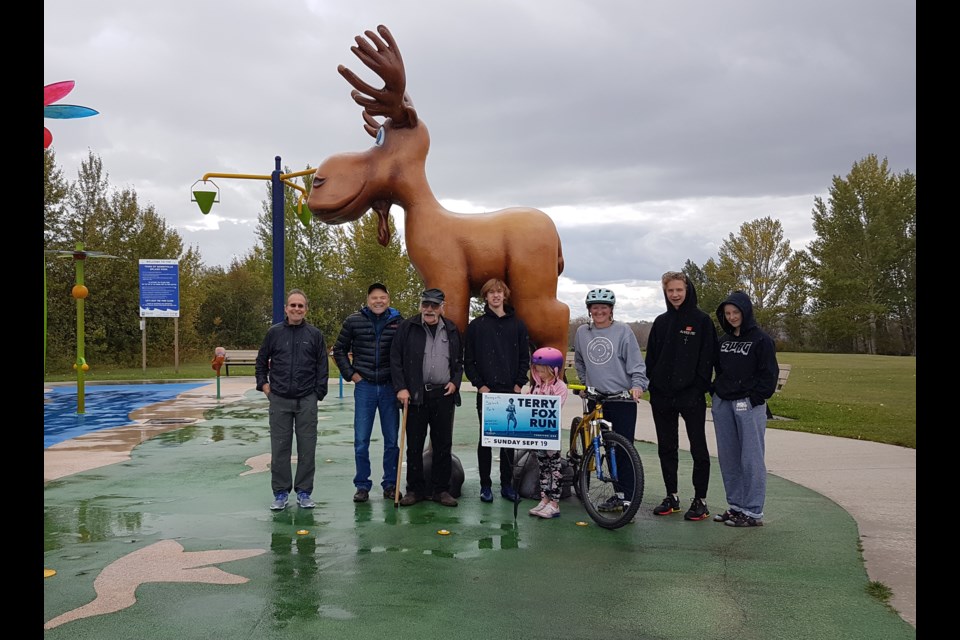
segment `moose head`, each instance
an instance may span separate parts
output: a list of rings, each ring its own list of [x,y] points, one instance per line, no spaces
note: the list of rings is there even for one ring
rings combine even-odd
[[[525,323],[535,346],[550,346],[565,352],[570,309],[556,298],[558,277],[564,268],[561,245],[554,221],[537,209],[516,207],[482,214],[458,214],[445,209],[435,197],[427,181],[425,167],[430,142],[429,134],[406,92],[406,75],[400,52],[390,31],[384,25],[355,38],[354,54],[385,83],[380,90],[368,84],[341,64],[337,70],[354,89],[350,96],[361,107],[365,131],[374,138],[374,146],[362,153],[341,153],[328,158],[317,167],[307,204],[312,213],[325,224],[340,224],[355,220],[371,209],[379,215],[378,240],[385,247],[390,237],[388,214],[393,203],[404,209],[406,249],[413,265],[429,288],[440,288],[446,293],[446,314],[464,333],[468,322],[470,295],[476,295],[489,278],[501,278],[511,288],[511,304]]]

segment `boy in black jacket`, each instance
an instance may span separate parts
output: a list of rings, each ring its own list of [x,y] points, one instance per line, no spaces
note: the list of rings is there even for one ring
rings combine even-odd
[[[716,330],[710,317],[698,308],[695,288],[683,272],[668,271],[661,278],[667,310],[655,319],[648,341],[645,360],[653,415],[658,441],[658,454],[667,494],[662,503],[653,509],[654,515],[667,515],[679,512],[678,482],[679,416],[683,418],[689,440],[694,463],[693,472],[694,497],[684,519],[698,521],[709,517],[706,501],[710,470],[710,459],[705,436],[706,393],[710,390],[714,355],[717,345]]]

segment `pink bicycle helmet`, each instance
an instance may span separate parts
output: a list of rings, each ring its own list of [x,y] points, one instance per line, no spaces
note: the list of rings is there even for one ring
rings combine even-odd
[[[531,360],[531,364],[536,364],[545,365],[553,368],[562,369],[564,365],[564,355],[557,349],[550,347],[543,347],[536,350],[532,355]]]

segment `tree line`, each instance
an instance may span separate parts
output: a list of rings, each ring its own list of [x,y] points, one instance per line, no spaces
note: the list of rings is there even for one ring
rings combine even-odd
[[[688,259],[682,269],[696,285],[701,307],[711,313],[731,290],[745,290],[754,302],[757,321],[777,339],[780,350],[916,355],[916,178],[912,173],[892,174],[886,161],[871,155],[854,164],[847,177],[834,176],[827,199],[815,198],[812,214],[816,238],[805,251],[793,251],[779,221],[772,216],[744,223],[723,241],[716,256],[700,266]],[[85,341],[87,362],[97,365],[138,366],[141,358],[141,333],[139,323],[139,258],[179,260],[180,294],[179,344],[182,359],[211,354],[214,346],[257,348],[272,317],[272,223],[270,185],[266,185],[253,247],[226,267],[205,265],[197,247],[184,247],[182,238],[152,206],[140,203],[134,188],[113,188],[100,158],[91,151],[80,166],[76,180],[66,179],[52,149],[44,150],[44,250],[72,250],[78,242],[119,259],[88,261],[84,276],[89,295],[85,313]],[[310,302],[310,320],[333,342],[345,317],[363,306],[367,285],[377,280],[389,286],[393,305],[406,316],[417,313],[422,281],[412,266],[395,229],[386,248],[377,243],[377,216],[365,216],[347,225],[301,224],[295,210],[299,193],[285,185],[285,287],[304,289]],[[44,254],[48,314],[46,368],[51,371],[69,368],[76,355],[76,312],[71,290],[75,280],[73,259],[60,259]],[[147,360],[152,364],[172,363],[174,321],[166,318],[147,318]],[[648,323],[631,323],[643,346],[649,331]],[[586,318],[578,317],[571,321],[571,332]],[[473,316],[483,307],[472,300]]]
[[[792,250],[779,221],[769,216],[742,224],[737,234],[730,233],[719,248],[718,255],[701,266],[687,259],[683,270],[696,285],[701,307],[712,313],[729,292],[740,288],[753,300],[756,319],[777,341],[780,350],[897,355],[916,355],[916,176],[910,172],[891,174],[887,160],[870,155],[855,163],[847,177],[834,176],[826,200],[816,196],[812,212],[813,226],[816,236],[805,251]]]

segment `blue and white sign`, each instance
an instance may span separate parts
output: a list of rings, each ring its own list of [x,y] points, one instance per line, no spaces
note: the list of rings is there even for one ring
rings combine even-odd
[[[174,259],[140,259],[139,264],[139,279],[140,285],[139,308],[140,317],[179,317],[179,280],[178,261]]]
[[[505,448],[555,450],[561,450],[560,436],[561,400],[559,396],[487,393],[482,395],[482,445]]]

